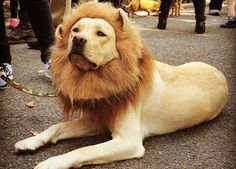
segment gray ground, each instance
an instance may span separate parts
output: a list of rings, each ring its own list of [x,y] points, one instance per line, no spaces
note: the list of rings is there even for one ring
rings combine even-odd
[[[131,20],[140,26],[141,34],[148,44],[153,52],[156,59],[174,65],[192,61],[202,61],[215,66],[223,72],[227,78],[230,91],[230,95],[228,103],[224,111],[215,119],[208,123],[202,124],[196,127],[170,134],[153,137],[144,140],[144,145],[146,149],[145,156],[141,159],[128,160],[104,165],[92,166],[85,166],[84,169],[94,168],[95,169],[108,169],[112,168],[117,169],[161,169],[165,168],[172,169],[231,169],[236,168],[235,120],[236,103],[236,77],[235,73],[236,59],[236,29],[223,29],[219,28],[219,24],[226,20],[225,10],[220,17],[207,16],[207,28],[206,33],[202,35],[198,35],[194,33],[195,22],[192,10],[189,10],[180,17],[168,19],[168,29],[164,31],[156,29],[157,17],[135,18]],[[24,169],[33,168],[35,164],[52,156],[62,154],[80,147],[99,143],[109,139],[109,136],[93,137],[61,141],[56,145],[48,145],[32,153],[16,154],[14,151],[14,144],[18,141],[27,137],[31,136],[30,131],[41,131],[58,122],[64,120],[55,98],[43,98],[31,96],[20,92],[10,86],[7,90],[0,92],[0,169],[13,169],[17,168]],[[26,44],[17,45],[11,46],[13,60],[14,76],[15,80],[29,87],[40,88],[44,90],[51,90],[51,83],[36,73],[43,68],[39,58],[39,51],[31,50],[27,48]],[[36,103],[36,107],[30,109],[25,104],[33,99]]]

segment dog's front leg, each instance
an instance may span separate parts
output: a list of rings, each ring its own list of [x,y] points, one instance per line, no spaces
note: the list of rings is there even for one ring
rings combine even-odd
[[[115,161],[129,159],[142,157],[144,154],[144,148],[142,144],[142,134],[140,128],[141,128],[140,124],[140,120],[137,118],[137,114],[133,115],[130,114],[125,116],[121,123],[117,125],[112,133],[113,139],[109,141],[99,144],[78,149],[62,155],[58,156],[52,157],[38,164],[34,169],[65,169],[75,167],[73,168],[78,168],[84,165],[93,164],[98,164],[107,163]]]
[[[38,164],[35,168],[36,169],[45,169],[43,168],[52,169],[66,169],[74,167],[74,168],[78,168],[84,165],[97,164],[108,163],[114,161],[136,158],[142,157],[144,153],[144,149],[142,145],[138,145],[134,143],[130,142],[130,140],[122,138],[116,138],[112,140],[104,143],[86,147],[78,149],[62,155],[58,156],[52,157]]]
[[[35,136],[31,137],[28,138],[18,142],[15,144],[15,148],[17,151],[20,150],[34,150],[46,144],[47,143],[55,143],[59,140],[65,139],[68,138],[73,138],[85,136],[90,136],[96,134],[95,126],[90,123],[90,122],[86,120],[80,119],[81,120],[76,120],[59,123],[54,125],[50,127],[46,130],[42,132]]]

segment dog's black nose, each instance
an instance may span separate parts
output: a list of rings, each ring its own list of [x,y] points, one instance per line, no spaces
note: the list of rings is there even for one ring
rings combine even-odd
[[[78,37],[74,37],[72,41],[73,43],[73,45],[80,46],[84,46],[85,45],[87,41],[86,37],[82,36],[76,36]]]

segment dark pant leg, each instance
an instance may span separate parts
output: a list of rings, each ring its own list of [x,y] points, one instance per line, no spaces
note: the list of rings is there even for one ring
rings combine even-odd
[[[205,21],[205,14],[206,0],[193,0],[194,7],[195,11],[196,20]]]
[[[161,3],[159,17],[159,19],[157,27],[160,29],[164,29],[166,28],[167,20],[170,8],[172,1],[173,0],[162,0]]]
[[[173,0],[162,0],[161,2],[160,11],[160,15],[167,18],[169,13],[170,8],[172,1]]]
[[[18,6],[18,0],[10,0],[10,4],[11,14],[11,18],[17,18]]]
[[[209,4],[209,9],[219,9],[217,10],[221,11],[223,2],[225,0],[211,0]]]
[[[42,62],[46,63],[49,59],[47,54],[44,54],[52,44],[54,40],[54,34],[52,22],[52,18],[48,0],[22,0],[22,2],[24,2],[25,7],[28,13],[29,18],[35,34],[39,44],[41,51],[41,58]]]
[[[8,63],[10,64],[11,62],[10,47],[8,43],[8,41],[6,37],[5,22],[3,7],[3,0],[0,0],[0,63]]]
[[[25,3],[24,1],[26,0],[18,0],[19,6],[21,11],[22,10],[26,10]]]
[[[199,34],[205,33],[205,22],[206,18],[205,14],[206,0],[193,0],[195,10],[195,14],[196,22],[195,32]]]

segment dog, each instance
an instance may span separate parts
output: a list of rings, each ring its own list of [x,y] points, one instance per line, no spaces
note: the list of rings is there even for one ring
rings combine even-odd
[[[125,5],[123,4],[122,6],[124,10],[129,14],[127,15],[133,17],[134,13],[138,11],[140,7],[140,1],[138,0],[131,0],[129,4]]]
[[[172,18],[175,14],[175,16],[180,16],[180,11],[182,3],[182,0],[172,0],[171,7],[170,6],[171,11],[170,15]]]
[[[216,68],[205,63],[193,62],[177,66],[173,66],[154,60],[152,55],[144,41],[137,32],[134,26],[130,23],[127,14],[121,9],[117,9],[106,3],[89,2],[78,7],[69,18],[64,20],[62,24],[57,27],[55,35],[56,41],[52,49],[52,55],[51,74],[54,87],[59,99],[63,106],[64,113],[68,117],[75,113],[80,113],[80,118],[56,124],[35,136],[27,138],[16,143],[14,148],[18,151],[34,150],[48,143],[55,143],[59,140],[90,136],[107,132],[111,133],[112,139],[103,143],[77,149],[68,153],[50,158],[38,164],[34,169],[55,169],[78,168],[84,165],[100,164],[129,159],[143,157],[145,152],[143,144],[143,139],[150,136],[171,133],[183,129],[188,128],[213,119],[222,111],[226,104],[228,95],[228,89],[225,76]]]
[[[144,11],[148,13],[149,16],[151,14],[149,13],[155,12],[157,13],[160,8],[160,2],[158,1],[142,0],[131,0],[131,2],[127,5],[123,5],[124,9],[128,14],[128,16],[134,17],[133,16],[134,14],[139,11]]]

